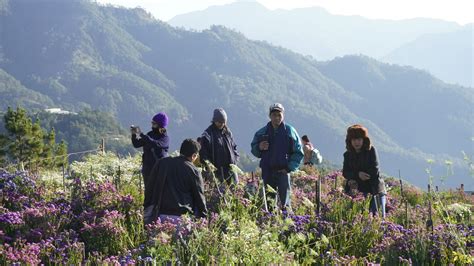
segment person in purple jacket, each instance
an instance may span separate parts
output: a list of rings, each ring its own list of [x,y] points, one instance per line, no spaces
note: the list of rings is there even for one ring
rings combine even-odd
[[[137,127],[132,126],[131,129],[132,136],[131,137],[132,143],[135,148],[143,147],[142,164],[142,172],[145,190],[145,200],[144,205],[146,205],[150,195],[149,181],[150,174],[155,164],[158,160],[168,156],[168,152],[170,140],[166,128],[169,121],[168,117],[164,112],[160,112],[153,117],[151,122],[152,130],[145,134]]]

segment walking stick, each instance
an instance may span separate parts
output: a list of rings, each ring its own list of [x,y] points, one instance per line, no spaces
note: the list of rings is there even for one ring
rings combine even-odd
[[[316,183],[316,210],[318,217],[320,214],[321,205],[320,207],[321,201],[321,177],[318,177],[318,179]]]
[[[431,194],[431,186],[432,185],[428,184],[428,196],[429,214],[429,220],[427,222],[427,227],[429,227],[431,231],[432,234],[434,230],[434,225],[432,217],[432,211]]]

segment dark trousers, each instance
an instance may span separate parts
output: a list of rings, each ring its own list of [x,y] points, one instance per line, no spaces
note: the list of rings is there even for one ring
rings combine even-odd
[[[239,180],[238,181],[238,176],[236,172],[234,171],[229,167],[220,167],[219,169],[215,171],[215,175],[218,180],[222,183],[225,181],[227,184],[228,185],[237,184]]]
[[[277,192],[280,200],[281,205],[285,208],[291,206],[291,196],[290,173],[281,173],[276,171],[272,171],[268,176],[264,176],[263,179],[265,186],[269,185],[271,187]],[[273,193],[267,193],[267,197],[273,197],[277,196]]]

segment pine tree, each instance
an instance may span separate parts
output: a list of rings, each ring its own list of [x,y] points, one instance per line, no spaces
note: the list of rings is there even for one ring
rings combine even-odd
[[[56,144],[56,135],[53,128],[48,134],[41,127],[39,119],[34,122],[28,115],[25,109],[18,107],[16,111],[9,107],[4,116],[6,135],[0,135],[0,143],[2,148],[0,150],[0,163],[5,164],[7,160],[20,165],[24,165],[28,168],[47,167],[57,167],[62,166],[67,158],[67,147],[65,143]]]
[[[60,143],[56,145],[55,150],[55,156],[56,156],[54,161],[55,163],[55,167],[61,167],[66,165],[67,161],[67,144],[63,141],[60,142]]]
[[[40,122],[37,120],[32,126],[31,134],[28,139],[29,154],[29,159],[28,164],[29,168],[33,167],[37,168],[42,165],[42,161],[45,159],[47,160],[50,158],[45,158],[41,156],[43,152],[44,142],[44,137],[45,133],[41,127]]]
[[[55,162],[54,160],[56,145],[55,134],[55,130],[51,128],[51,131],[45,136],[43,149],[41,157],[42,157],[42,166],[47,167],[53,167]]]
[[[16,111],[9,107],[4,117],[5,125],[6,130],[8,135],[4,137],[9,138],[7,146],[7,152],[13,161],[19,164],[24,163],[30,159],[30,151],[28,146],[32,131],[32,121],[28,116],[25,109],[18,107]]]
[[[7,150],[8,138],[2,135],[0,135],[0,166],[5,166],[7,159]]]

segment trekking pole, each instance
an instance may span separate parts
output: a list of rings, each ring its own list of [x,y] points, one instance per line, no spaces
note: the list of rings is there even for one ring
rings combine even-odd
[[[404,194],[403,196],[404,193],[403,192],[403,183],[401,177],[401,173],[399,169],[399,175],[400,189],[400,193],[403,199]]]
[[[429,214],[429,219],[427,223],[427,227],[429,227],[431,231],[432,234],[434,230],[434,225],[432,217],[432,211],[431,194],[431,186],[432,185],[428,184],[428,196]]]
[[[110,179],[109,176],[106,177],[108,180],[109,181],[115,186],[116,186],[116,176],[117,172],[113,172],[111,176],[110,175]]]
[[[267,203],[266,192],[265,184],[262,180],[263,184],[262,189],[264,204],[264,208],[267,213],[268,211],[268,207]]]
[[[402,199],[401,205],[404,204],[405,204],[405,225],[407,228],[409,223],[408,210],[408,201],[407,201],[405,193],[403,187],[403,182],[401,178],[401,173],[399,169],[399,176],[400,188],[400,192]]]
[[[64,163],[62,165],[62,177],[63,189],[65,189],[65,175],[66,175]]]
[[[101,152],[103,156],[105,153],[105,138],[102,138],[101,143]]]
[[[121,177],[121,167],[119,164],[118,169],[117,184],[116,186],[118,190],[119,186],[120,188],[121,179],[120,181]]]
[[[280,205],[283,206],[284,204],[281,200],[279,196],[278,190],[275,196],[275,200],[274,207],[278,214],[278,210],[280,209]]]
[[[409,225],[409,217],[408,206],[408,202],[409,201],[405,200],[405,217],[406,225],[407,229]]]
[[[400,191],[400,195],[402,199],[401,204],[403,204],[406,200],[406,199],[403,186],[403,182],[401,178],[401,173],[399,169],[399,175]]]
[[[321,205],[320,207],[321,201],[321,177],[318,177],[318,179],[316,183],[316,212],[319,217],[320,213]]]
[[[143,177],[139,176],[139,189],[140,195],[142,192],[142,178]]]

